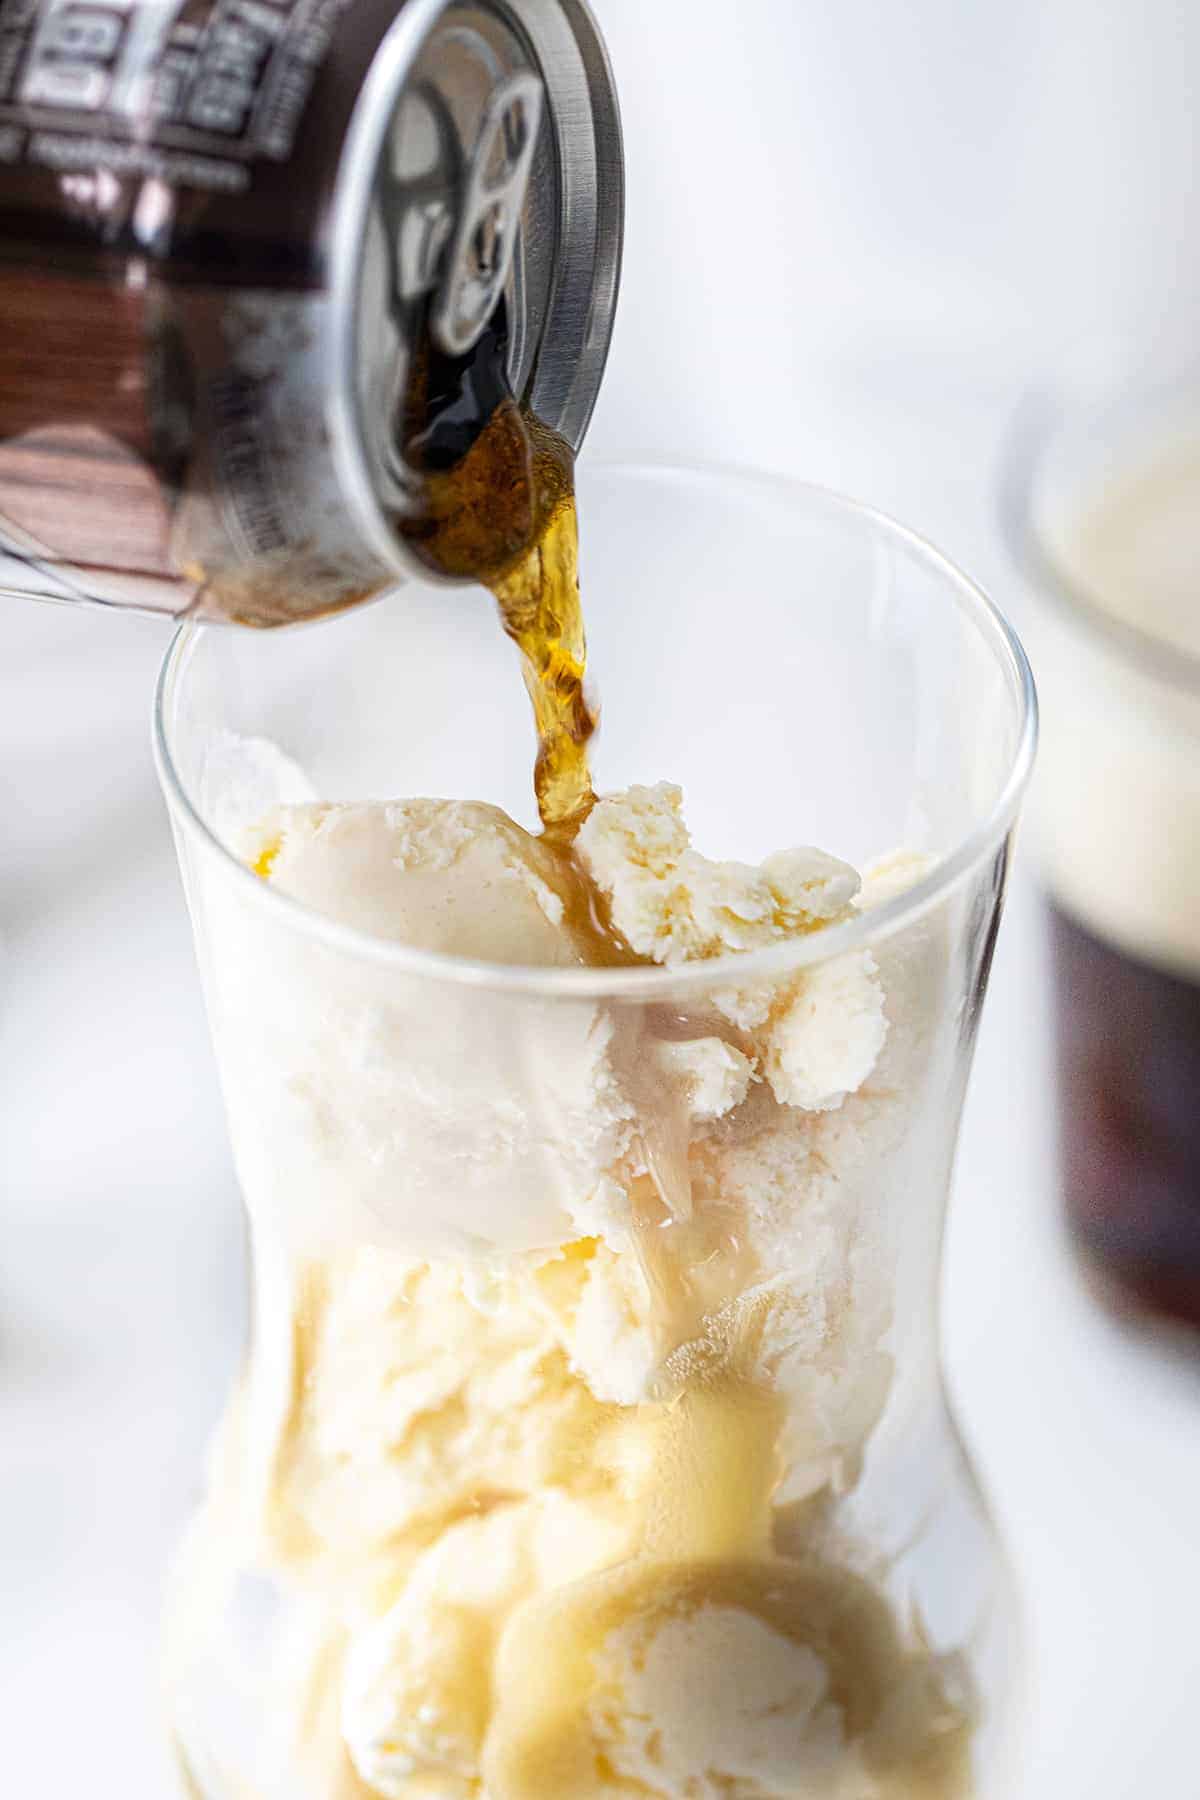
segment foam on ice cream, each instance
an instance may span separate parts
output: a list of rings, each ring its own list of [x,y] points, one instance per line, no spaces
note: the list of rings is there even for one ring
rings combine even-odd
[[[341,1734],[365,1792],[415,1800],[545,1800],[545,1796],[922,1796],[960,1793],[964,1726],[927,1651],[902,1643],[885,1606],[851,1573],[777,1555],[783,1519],[851,1482],[890,1385],[888,1284],[864,1214],[922,1045],[912,969],[853,951],[775,981],[728,982],[684,1006],[520,997],[341,958],[274,925],[216,962],[241,971],[219,991],[234,1138],[252,1216],[289,1227],[294,1331],[262,1334],[291,1344],[289,1367],[251,1376],[263,1553],[328,1594]],[[915,879],[924,864],[893,862],[868,879],[811,848],[750,865],[710,862],[689,843],[678,790],[663,784],[599,800],[567,856],[486,805],[433,801],[281,805],[239,832],[239,849],[269,884],[345,924],[425,950],[509,965],[555,967],[638,960],[672,968],[817,932]],[[916,1670],[925,1682],[903,1755],[886,1754],[871,1732]]]

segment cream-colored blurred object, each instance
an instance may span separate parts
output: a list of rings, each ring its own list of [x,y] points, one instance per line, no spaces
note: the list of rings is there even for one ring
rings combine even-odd
[[[1159,443],[1131,441],[1122,464],[1112,451],[1108,477],[1036,521],[1060,580],[1092,610],[1082,616],[1061,604],[1043,606],[1038,624],[1039,670],[1048,705],[1035,822],[1044,875],[1053,896],[1095,935],[1145,962],[1193,976],[1200,968],[1200,638],[1200,438],[1171,434]]]
[[[889,1250],[873,1230],[869,1198],[903,1123],[941,993],[934,933],[914,982],[903,954],[852,952],[790,975],[655,1011],[581,999],[514,1035],[505,998],[476,985],[401,1004],[297,937],[280,937],[270,991],[289,996],[277,1015],[260,1006],[261,947],[237,908],[213,923],[229,1110],[260,1266],[259,1350],[214,1456],[210,1501],[180,1566],[175,1633],[186,1635],[224,1561],[288,1571],[309,1598],[310,1636],[294,1636],[285,1687],[265,1701],[318,1755],[324,1786],[403,1800],[544,1800],[547,1795],[948,1797],[965,1793],[970,1700],[952,1668],[901,1631],[840,1542],[824,1538],[822,1498],[844,1492],[889,1394]],[[772,857],[758,868],[709,861],[690,846],[678,790],[663,784],[599,800],[570,855],[528,835],[494,807],[453,802],[285,805],[226,827],[248,866],[277,890],[357,931],[498,966],[579,969],[613,948],[674,967],[844,923],[925,873],[924,859],[895,857],[867,878],[810,848]]]
[[[1094,496],[1063,541],[1064,569],[1111,618],[1131,625],[1188,657],[1200,654],[1200,422],[1195,437],[1159,446],[1157,454],[1137,457]]]

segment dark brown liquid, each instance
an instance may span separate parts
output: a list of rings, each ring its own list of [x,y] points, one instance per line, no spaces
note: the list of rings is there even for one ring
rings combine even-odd
[[[425,343],[416,359],[400,433],[408,460],[423,469],[425,492],[421,515],[397,521],[408,544],[439,574],[481,581],[496,597],[504,629],[521,652],[524,679],[533,704],[538,743],[534,782],[540,815],[547,831],[569,840],[593,801],[586,748],[597,723],[585,693],[586,647],[578,579],[578,538],[571,447],[513,400],[505,376],[506,336],[501,315],[466,358],[446,359]]]
[[[1054,966],[1062,1174],[1068,1218],[1075,1238],[1113,1296],[1149,1313],[1200,1327],[1200,982],[1157,970],[1099,941],[1054,906],[1050,910]]]

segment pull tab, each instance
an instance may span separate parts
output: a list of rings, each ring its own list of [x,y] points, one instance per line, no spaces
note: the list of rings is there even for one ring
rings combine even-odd
[[[375,192],[389,263],[390,295],[396,320],[405,304],[431,291],[437,284],[443,254],[452,236],[456,214],[456,196],[463,182],[463,158],[453,120],[443,98],[431,84],[423,83],[402,95],[391,129],[390,138],[376,173]]]
[[[451,356],[463,356],[475,343],[494,310],[510,270],[520,218],[540,124],[543,94],[542,84],[532,72],[525,71],[508,78],[490,95],[466,173],[462,201],[445,275],[431,311],[431,329],[438,346]]]

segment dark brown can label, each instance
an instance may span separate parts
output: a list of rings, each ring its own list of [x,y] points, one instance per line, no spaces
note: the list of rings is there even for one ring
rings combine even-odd
[[[187,0],[175,7],[116,0],[4,0],[0,7],[0,164],[46,171],[52,178],[93,177],[100,168],[113,180],[153,179],[179,189],[225,194],[246,193],[258,158],[287,164],[293,155],[314,82],[352,0]]]
[[[141,604],[178,613],[192,605],[270,623],[284,606],[320,612],[361,597],[395,573],[359,544],[340,504],[325,426],[330,209],[348,122],[380,39],[400,9],[397,0],[186,0],[176,7],[137,0],[0,0],[0,585]]]

